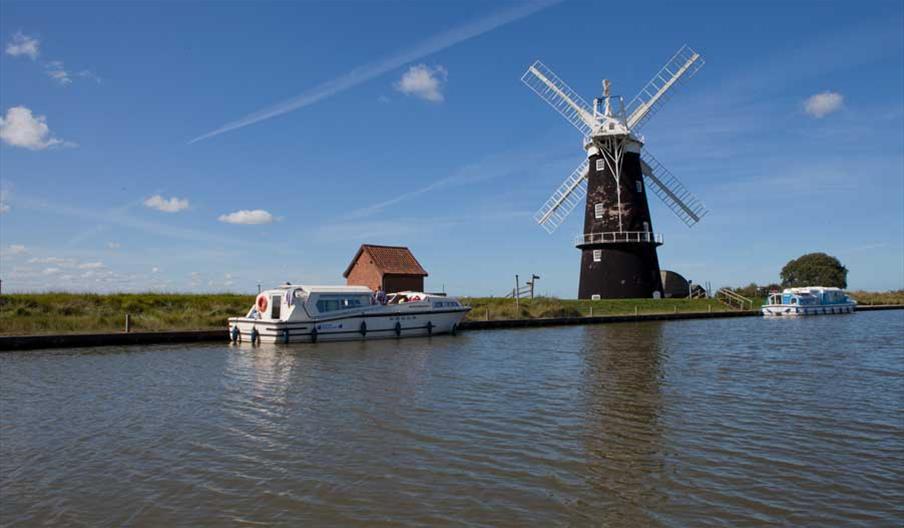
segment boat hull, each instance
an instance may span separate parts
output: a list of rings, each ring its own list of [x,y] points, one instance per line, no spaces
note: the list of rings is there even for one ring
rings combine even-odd
[[[459,324],[471,308],[463,307],[452,310],[371,314],[366,313],[304,321],[272,321],[244,318],[229,318],[229,336],[232,341],[247,343],[306,343],[332,341],[348,341],[426,336],[455,333]]]
[[[761,309],[764,316],[771,317],[794,317],[816,315],[824,315],[854,313],[856,304],[852,303],[843,303],[845,304],[800,306],[802,305],[787,305],[783,304],[777,305],[763,305]]]

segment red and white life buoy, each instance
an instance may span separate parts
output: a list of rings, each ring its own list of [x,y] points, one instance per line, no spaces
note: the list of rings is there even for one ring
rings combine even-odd
[[[265,294],[261,294],[257,297],[256,304],[258,310],[261,314],[266,313],[268,306],[268,302],[267,298]]]

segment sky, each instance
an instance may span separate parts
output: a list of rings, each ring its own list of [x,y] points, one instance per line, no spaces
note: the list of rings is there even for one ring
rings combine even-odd
[[[652,195],[653,229],[665,238],[658,252],[661,266],[713,287],[776,282],[786,261],[817,250],[837,256],[849,268],[849,289],[904,289],[904,2],[861,2],[855,10],[846,1],[645,3],[642,16],[631,3],[540,0],[531,2],[1,2],[0,11],[0,277],[3,291],[251,291],[282,283],[341,284],[344,269],[361,243],[409,246],[429,273],[425,289],[465,295],[504,295],[519,276],[539,275],[537,293],[576,298],[580,253],[572,244],[583,223],[579,209],[551,236],[534,223],[533,214],[584,157],[579,133],[519,81],[526,68],[538,58],[588,101],[599,95],[604,77],[627,103],[682,44],[689,44],[707,63],[644,127],[645,147],[705,203],[710,213],[689,229]]]

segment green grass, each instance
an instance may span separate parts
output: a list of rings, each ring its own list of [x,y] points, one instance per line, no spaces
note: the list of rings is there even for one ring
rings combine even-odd
[[[131,314],[131,326],[133,331],[191,330],[225,328],[228,317],[245,314],[254,301],[254,296],[234,294],[180,294],[158,293],[117,294],[101,295],[95,294],[50,292],[37,294],[5,294],[0,297],[0,334],[7,335],[112,332],[123,331],[126,313]]]
[[[512,299],[500,298],[461,298],[474,309],[468,315],[468,320],[537,318],[589,316],[592,310],[593,316],[668,313],[708,312],[727,311],[732,309],[713,299],[619,299],[594,301],[540,297],[530,300],[522,299],[518,307]],[[755,299],[754,308],[758,307],[761,303]]]

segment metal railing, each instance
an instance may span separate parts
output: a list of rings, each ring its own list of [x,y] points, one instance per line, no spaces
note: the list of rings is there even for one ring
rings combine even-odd
[[[715,298],[730,307],[740,310],[749,310],[753,309],[753,300],[743,296],[727,288],[722,288],[716,292]]]
[[[646,231],[618,231],[614,232],[590,233],[579,235],[575,238],[575,245],[607,243],[623,243],[627,242],[648,243],[663,244],[663,238],[661,234],[656,234]]]

